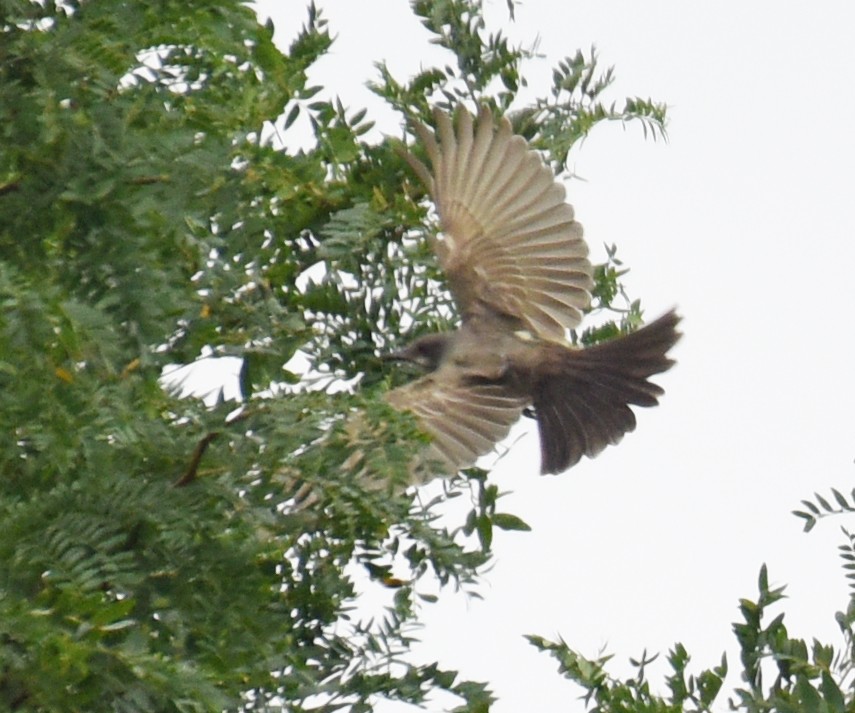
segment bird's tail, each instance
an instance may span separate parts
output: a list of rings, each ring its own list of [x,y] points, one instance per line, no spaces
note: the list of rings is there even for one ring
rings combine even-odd
[[[585,349],[567,350],[561,355],[560,365],[537,383],[533,400],[540,433],[542,473],[559,473],[577,463],[583,455],[594,457],[608,445],[617,443],[625,433],[635,429],[636,419],[630,405],[648,407],[656,405],[664,390],[647,379],[668,369],[675,363],[666,354],[681,336],[676,328],[680,318],[673,310],[637,331]]]

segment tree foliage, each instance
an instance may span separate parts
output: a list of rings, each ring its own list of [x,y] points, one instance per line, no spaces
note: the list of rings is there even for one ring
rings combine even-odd
[[[500,493],[478,472],[449,486],[446,498],[471,493],[472,511],[455,529],[440,524],[433,507],[404,492],[411,452],[423,438],[409,418],[386,407],[381,394],[399,377],[387,372],[377,354],[422,331],[447,326],[455,316],[425,241],[427,206],[390,140],[367,141],[371,118],[338,102],[334,89],[310,85],[310,70],[333,42],[321,12],[309,5],[305,25],[284,52],[273,43],[273,29],[239,1],[98,2],[6,0],[0,4],[0,319],[0,708],[19,711],[369,710],[380,697],[420,704],[436,689],[457,695],[460,711],[486,711],[492,699],[488,688],[435,665],[414,665],[406,657],[420,606],[448,587],[473,588],[490,555],[493,528],[526,529],[525,523],[498,507]],[[595,54],[575,54],[556,67],[552,96],[524,107],[515,98],[532,53],[487,30],[477,0],[413,1],[413,9],[449,61],[403,81],[382,64],[372,89],[406,118],[426,117],[429,105],[483,102],[505,112],[560,172],[573,145],[602,120],[636,121],[656,136],[664,131],[664,107],[646,99],[604,104],[612,73],[598,71]],[[240,359],[240,401],[189,398],[162,380],[165,368],[230,356]],[[621,292],[622,268],[613,250],[598,271],[596,308],[627,304],[620,323],[578,336],[587,343],[636,324],[641,310]],[[311,388],[285,366],[299,351],[310,373],[359,384],[357,391]],[[363,620],[353,606],[360,585],[387,594],[383,614]],[[679,702],[711,696],[718,672],[672,682],[687,689]],[[833,692],[822,649],[802,675]],[[578,658],[564,667],[580,682],[600,664]],[[297,150],[299,127],[311,129],[310,146]],[[676,648],[671,661],[681,676],[686,654]],[[563,645],[534,640],[542,648],[561,654]],[[768,633],[762,646],[786,640]]]
[[[836,617],[842,636],[842,644],[837,648],[814,639],[810,645],[803,639],[791,638],[784,623],[785,615],[781,612],[767,622],[768,611],[784,598],[784,587],[770,588],[766,565],[760,569],[757,600],[741,599],[739,608],[743,620],[732,625],[740,650],[740,680],[726,702],[730,710],[752,713],[844,713],[855,710],[855,679],[855,600],[850,599],[845,613],[839,612]],[[681,644],[676,644],[666,658],[671,671],[665,677],[665,693],[657,692],[651,684],[646,669],[657,657],[644,654],[638,660],[630,659],[637,675],[626,679],[615,678],[607,672],[610,655],[589,660],[562,641],[554,642],[538,636],[528,636],[529,641],[538,649],[548,653],[558,660],[560,673],[583,690],[586,709],[592,713],[698,713],[723,710],[722,692],[729,666],[724,655],[719,665],[695,674],[688,673],[689,654]]]

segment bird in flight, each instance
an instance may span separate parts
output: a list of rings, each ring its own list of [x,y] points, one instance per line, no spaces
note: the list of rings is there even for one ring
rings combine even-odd
[[[390,391],[386,398],[395,409],[412,412],[431,440],[424,457],[450,474],[474,464],[478,457],[491,451],[523,414],[533,414],[539,429],[542,473],[559,473],[576,464],[584,456],[593,457],[637,426],[631,406],[655,406],[664,390],[648,378],[673,366],[667,353],[680,337],[674,310],[636,331],[587,348],[576,348],[567,341],[567,330],[577,327],[590,304],[593,273],[582,229],[551,170],[521,136],[515,135],[507,118],[495,122],[489,108],[483,105],[475,118],[463,107],[458,108],[456,124],[447,112],[435,110],[436,134],[419,122],[414,127],[431,163],[431,170],[409,152],[404,157],[428,189],[435,204],[442,233],[432,243],[462,320],[457,331],[426,335],[386,358],[413,362],[428,371],[421,378]]]

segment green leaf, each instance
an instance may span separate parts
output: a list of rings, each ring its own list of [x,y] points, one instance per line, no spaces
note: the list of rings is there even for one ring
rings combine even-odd
[[[834,713],[845,713],[847,706],[843,693],[838,685],[832,678],[828,671],[824,670],[821,673],[821,680],[820,687],[823,697],[829,708]]]
[[[511,514],[501,513],[496,513],[492,516],[493,524],[497,527],[503,530],[530,531],[531,527],[520,518],[517,516]]]
[[[481,547],[482,551],[487,552],[490,550],[493,538],[493,523],[490,517],[486,515],[477,516],[476,525],[476,529]]]
[[[816,518],[812,514],[801,511],[796,510],[791,512],[796,516],[804,519],[805,521],[803,528],[804,532],[808,532],[813,529],[817,522]]]
[[[855,510],[847,501],[843,495],[836,489],[832,488],[832,493],[837,502],[840,506],[842,508],[850,511]]]
[[[814,493],[814,498],[815,496],[817,502],[819,502],[823,509],[830,512],[834,510],[833,509],[829,502],[820,495],[818,493]]]

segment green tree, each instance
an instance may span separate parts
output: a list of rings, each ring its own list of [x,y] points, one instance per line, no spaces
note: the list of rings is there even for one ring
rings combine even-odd
[[[342,106],[331,89],[309,86],[306,71],[332,44],[325,21],[313,5],[302,30],[285,53],[273,44],[273,31],[238,0],[129,2],[3,0],[0,6],[0,298],[0,708],[22,711],[368,710],[381,697],[418,703],[438,688],[458,695],[462,711],[486,710],[492,697],[484,684],[459,680],[455,672],[407,663],[410,627],[433,585],[472,587],[489,558],[492,527],[525,528],[517,517],[497,510],[498,493],[479,470],[449,488],[448,497],[474,492],[472,513],[456,530],[439,526],[432,504],[415,503],[403,491],[411,449],[422,439],[411,419],[387,408],[381,396],[393,381],[376,354],[453,316],[425,240],[427,206],[390,140],[369,144],[367,112]],[[384,65],[372,88],[406,117],[426,116],[429,105],[486,102],[498,112],[512,109],[517,128],[562,171],[569,149],[598,122],[636,120],[656,135],[663,131],[664,107],[645,100],[602,104],[612,73],[597,70],[595,55],[575,54],[555,68],[552,95],[529,106],[512,105],[531,53],[486,30],[477,0],[413,2],[413,10],[449,55],[449,63],[402,82]],[[240,405],[220,398],[208,405],[163,386],[165,367],[196,362],[201,356],[240,358]],[[313,372],[361,382],[357,393],[286,388],[301,378],[282,367],[300,349]],[[392,597],[383,617],[362,622],[352,610],[359,569]],[[598,307],[620,296],[620,267],[613,255],[599,268]],[[294,123],[307,117],[314,137],[309,149],[290,150]],[[635,302],[618,328],[631,326],[640,313]]]
[[[784,587],[770,588],[766,565],[760,569],[757,600],[741,599],[739,607],[743,619],[732,626],[740,651],[739,682],[728,697],[728,708],[746,713],[848,713],[855,710],[855,535],[843,528],[845,542],[839,548],[844,570],[852,591],[844,611],[835,614],[843,642],[836,647],[814,639],[809,645],[805,640],[790,637],[784,622],[785,614],[780,612],[768,620],[767,615],[784,597]],[[667,661],[671,670],[664,680],[667,693],[657,692],[651,685],[645,668],[657,658],[644,652],[638,659],[629,659],[637,674],[627,679],[617,678],[608,673],[609,655],[590,660],[563,641],[550,641],[538,636],[528,636],[529,642],[558,660],[560,673],[584,691],[583,698],[590,713],[696,713],[723,710],[722,693],[728,666],[724,655],[719,665],[695,674],[688,673],[689,654],[679,642],[668,654]],[[795,515],[803,519],[805,532],[810,531],[820,518],[855,513],[855,489],[849,496],[832,489],[833,501],[816,493],[813,500],[802,500],[803,510],[794,511]]]

